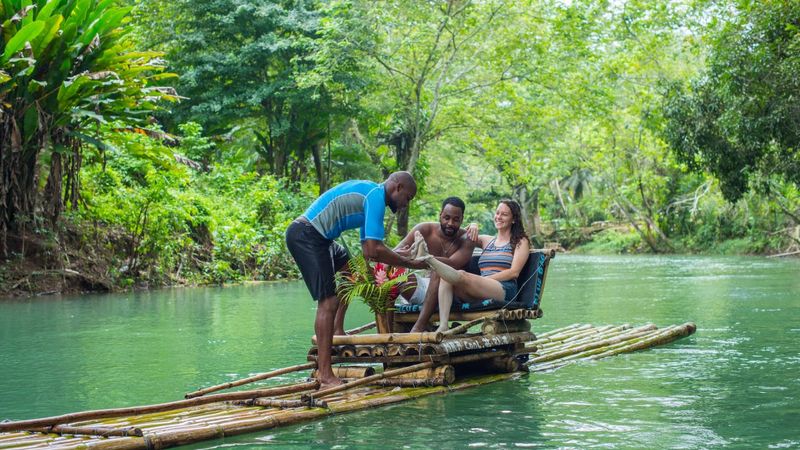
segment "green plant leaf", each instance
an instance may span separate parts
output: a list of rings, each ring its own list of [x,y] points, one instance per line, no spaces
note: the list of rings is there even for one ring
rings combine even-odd
[[[0,60],[0,64],[5,64],[11,57],[13,55],[20,51],[25,47],[26,43],[31,41],[37,37],[45,28],[45,22],[41,21],[34,21],[20,29],[11,39],[6,46],[2,57]]]

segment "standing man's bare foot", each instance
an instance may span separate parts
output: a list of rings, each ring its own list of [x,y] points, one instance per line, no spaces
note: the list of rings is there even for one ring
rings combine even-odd
[[[320,379],[320,384],[318,388],[319,391],[325,390],[331,388],[342,385],[345,383],[337,377],[330,378]]]
[[[338,329],[334,330],[334,335],[337,336],[342,336],[346,335],[346,333],[344,329]]]

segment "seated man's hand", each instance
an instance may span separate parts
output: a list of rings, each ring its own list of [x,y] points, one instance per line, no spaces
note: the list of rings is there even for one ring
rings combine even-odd
[[[479,231],[477,223],[470,223],[465,230],[466,230],[466,235],[469,240],[473,242],[478,242]]]

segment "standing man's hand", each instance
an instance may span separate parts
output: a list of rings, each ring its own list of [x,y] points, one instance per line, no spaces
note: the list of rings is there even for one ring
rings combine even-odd
[[[479,233],[478,224],[476,223],[470,223],[465,230],[466,231],[466,235],[469,240],[475,243],[477,243],[479,239]]]
[[[412,247],[407,245],[405,246],[399,247],[394,249],[394,252],[404,257],[408,258],[412,256]]]

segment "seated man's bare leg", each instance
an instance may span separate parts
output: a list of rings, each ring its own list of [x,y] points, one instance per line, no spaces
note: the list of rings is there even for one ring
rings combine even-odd
[[[421,310],[418,318],[411,330],[411,332],[422,332],[426,331],[431,317],[435,309],[437,301],[440,278],[436,272],[432,272]]]

